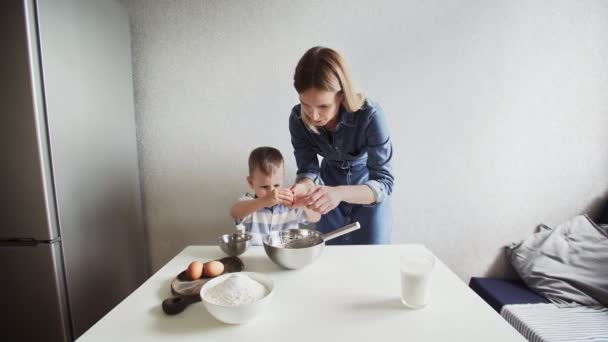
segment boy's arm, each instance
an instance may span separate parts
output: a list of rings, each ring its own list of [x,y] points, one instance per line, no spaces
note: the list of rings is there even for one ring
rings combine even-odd
[[[236,220],[240,220],[261,208],[266,207],[265,199],[261,198],[255,198],[257,199],[246,200],[240,201],[233,205],[230,211],[231,216]]]
[[[307,222],[314,223],[319,221],[321,217],[321,214],[305,207],[303,207],[304,215],[305,218]]]

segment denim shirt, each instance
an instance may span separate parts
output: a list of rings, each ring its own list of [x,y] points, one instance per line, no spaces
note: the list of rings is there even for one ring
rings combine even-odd
[[[310,130],[302,119],[300,105],[296,105],[292,110],[289,121],[291,139],[298,168],[296,182],[303,178],[308,178],[320,185],[320,169],[317,155],[321,155],[330,165],[338,166],[345,163],[351,165],[355,164],[366,163],[369,175],[366,183],[373,191],[376,203],[382,202],[391,194],[394,180],[392,172],[392,162],[393,150],[384,113],[378,104],[367,98],[360,110],[350,113],[341,106],[339,113],[339,120],[332,141],[327,133],[323,128],[319,129],[320,134],[316,134]]]

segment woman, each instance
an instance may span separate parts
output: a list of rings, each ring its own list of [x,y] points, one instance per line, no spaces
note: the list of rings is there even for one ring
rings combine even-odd
[[[324,215],[316,226],[322,232],[328,232],[355,221],[360,222],[362,229],[330,241],[329,244],[381,244],[390,243],[392,213],[390,199],[394,180],[391,163],[393,151],[384,114],[379,105],[354,90],[350,75],[343,58],[334,50],[322,47],[314,47],[307,51],[299,61],[294,76],[294,85],[301,102],[292,109],[289,122],[292,143],[298,168],[296,182],[291,188],[295,196],[294,206],[305,206]],[[320,166],[317,155],[324,157]]]

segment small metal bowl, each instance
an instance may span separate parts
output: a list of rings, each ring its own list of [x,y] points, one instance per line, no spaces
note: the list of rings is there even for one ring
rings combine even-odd
[[[225,234],[218,237],[218,245],[227,255],[232,256],[238,256],[245,252],[249,248],[252,239],[252,235],[248,233],[244,232],[234,232],[236,233]]]

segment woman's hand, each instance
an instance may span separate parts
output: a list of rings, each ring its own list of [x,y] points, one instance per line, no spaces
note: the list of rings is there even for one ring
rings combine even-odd
[[[343,200],[341,191],[337,187],[323,186],[317,186],[316,188],[301,200],[307,204],[305,204],[307,208],[319,213],[325,214],[337,207],[342,200]]]
[[[293,194],[293,200],[292,207],[302,207],[307,205],[308,201],[308,194],[316,188],[302,183],[296,183],[289,187]]]

